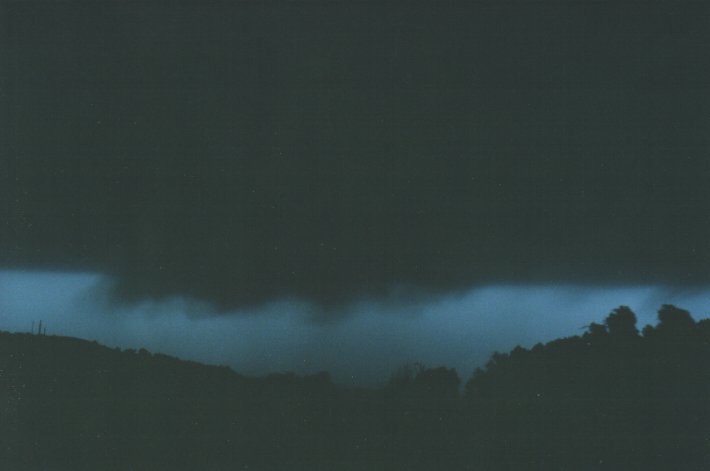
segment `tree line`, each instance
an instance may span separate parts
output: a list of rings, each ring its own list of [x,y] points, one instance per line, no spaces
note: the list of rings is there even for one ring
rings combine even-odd
[[[170,470],[295,469],[394,470],[443,469],[484,470],[703,469],[710,460],[710,368],[710,320],[695,321],[688,311],[666,304],[658,312],[658,324],[638,329],[636,316],[626,305],[615,308],[602,322],[589,324],[583,334],[494,355],[462,385],[458,372],[445,366],[430,368],[420,364],[403,366],[394,372],[385,388],[363,389],[335,385],[327,372],[302,377],[289,373],[257,378],[242,376],[225,367],[208,366],[150,352],[107,348],[94,342],[58,336],[0,333],[0,468],[22,470]]]

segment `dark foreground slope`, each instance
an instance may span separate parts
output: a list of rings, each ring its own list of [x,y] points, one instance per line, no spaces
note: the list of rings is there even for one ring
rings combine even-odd
[[[57,470],[171,470],[248,469],[271,468],[278,462],[304,458],[297,449],[307,450],[301,442],[313,443],[308,452],[316,452],[335,397],[327,375],[299,378],[289,375],[278,375],[263,379],[247,379],[224,367],[207,366],[141,350],[113,350],[94,343],[72,338],[0,333],[0,352],[2,376],[2,460],[6,463],[0,469]]]
[[[147,352],[123,351],[72,338],[0,333],[0,470],[118,470],[122,471],[201,470],[382,470],[457,469],[480,470],[708,469],[710,465],[710,321],[695,322],[686,311],[665,305],[659,312],[659,325],[637,332],[635,315],[627,308],[615,309],[602,324],[591,324],[586,334],[493,356],[488,365],[469,380],[462,396],[458,391],[459,379],[454,369],[415,367],[399,370],[385,389],[367,391],[334,387],[326,373],[301,378],[288,374],[248,379],[224,367],[212,367]]]
[[[482,448],[493,454],[496,469],[568,469],[701,470],[710,468],[710,321],[694,322],[687,311],[666,305],[660,309],[658,327],[645,326],[642,335],[635,329],[636,317],[626,306],[615,309],[606,319],[604,325],[592,324],[583,336],[557,340],[528,350],[517,348],[508,354],[494,354],[484,371],[478,370],[467,384],[466,393],[471,406],[479,410],[482,421],[490,426],[489,443]]]

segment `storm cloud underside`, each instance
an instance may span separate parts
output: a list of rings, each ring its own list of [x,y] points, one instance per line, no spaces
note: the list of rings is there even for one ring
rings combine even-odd
[[[701,285],[708,282],[710,226],[708,86],[709,6],[702,2],[483,2],[449,4],[334,2],[141,3],[109,2],[10,2],[0,10],[0,78],[4,92],[0,96],[0,266],[9,269],[46,269],[101,273],[116,280],[114,296],[138,303],[181,296],[203,300],[226,313],[285,298],[345,307],[361,298],[384,296],[401,285],[426,294],[464,292],[474,286],[551,283]]]
[[[637,314],[639,327],[657,322],[656,311],[663,303],[672,303],[690,310],[696,319],[708,318],[709,290],[679,291],[662,286],[644,285],[633,286],[535,285],[531,286],[491,285],[470,289],[455,295],[439,296],[411,302],[362,301],[345,306],[337,322],[321,322],[320,307],[307,303],[283,300],[253,309],[230,311],[226,315],[214,316],[206,303],[175,297],[161,301],[145,301],[129,306],[116,306],[107,296],[105,276],[87,273],[26,272],[0,271],[0,330],[28,331],[42,320],[50,335],[74,336],[94,340],[109,346],[148,350],[212,364],[228,365],[240,373],[258,375],[291,371],[301,375],[329,370],[337,383],[364,386],[382,385],[399,366],[420,362],[429,366],[445,365],[456,368],[462,378],[467,379],[475,368],[483,366],[494,351],[506,352],[519,345],[529,348],[537,343],[584,333],[590,322],[601,322],[611,310],[621,304],[629,305]]]

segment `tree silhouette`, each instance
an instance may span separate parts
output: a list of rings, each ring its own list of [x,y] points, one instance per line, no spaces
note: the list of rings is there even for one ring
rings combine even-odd
[[[599,338],[604,336],[608,333],[606,325],[599,324],[594,322],[588,325],[588,333],[590,336]]]
[[[610,335],[617,337],[623,337],[638,336],[638,330],[636,326],[637,319],[635,313],[627,306],[622,305],[612,311],[604,321]]]
[[[424,369],[418,373],[413,382],[414,386],[430,395],[441,398],[449,398],[458,396],[458,389],[461,381],[455,369],[451,368],[443,367]]]
[[[397,368],[390,376],[387,387],[392,390],[404,390],[412,387],[416,376],[426,369],[421,363],[416,363],[412,364],[408,363]]]
[[[658,331],[663,333],[682,334],[689,332],[693,328],[696,323],[688,311],[669,304],[663,304],[658,313],[659,324],[657,328]]]

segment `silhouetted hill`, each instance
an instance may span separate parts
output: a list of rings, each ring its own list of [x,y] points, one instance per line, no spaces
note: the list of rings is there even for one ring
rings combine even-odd
[[[478,419],[490,425],[490,450],[499,447],[498,463],[505,469],[637,469],[707,469],[710,464],[710,320],[695,322],[686,311],[665,304],[659,312],[660,324],[656,327],[646,326],[641,336],[636,328],[636,317],[630,309],[623,306],[612,311],[603,324],[591,324],[584,336],[561,339],[528,350],[518,347],[508,354],[494,354],[484,370],[478,370],[466,386],[466,396],[481,415]]]
[[[0,333],[0,470],[114,470],[118,471],[189,470],[422,470],[426,469],[483,470],[702,470],[710,463],[710,367],[710,320],[695,322],[688,312],[665,304],[659,312],[659,325],[637,331],[635,313],[623,306],[612,311],[602,324],[592,323],[585,334],[496,355],[466,383],[463,396],[459,394],[460,378],[454,369],[411,366],[396,370],[388,386],[378,391],[336,387],[327,373],[301,377],[289,373],[257,378],[244,377],[225,367],[209,366],[143,351],[111,349],[92,342],[66,337]]]
[[[0,333],[0,369],[2,386],[1,469],[119,470],[241,469],[257,462],[261,465],[280,455],[292,460],[289,448],[297,446],[304,428],[316,438],[325,422],[324,412],[333,390],[327,374],[305,377],[274,375],[263,379],[246,378],[225,367],[208,366],[146,351],[110,349],[96,343],[73,338],[20,334]],[[273,444],[282,441],[278,448]]]

